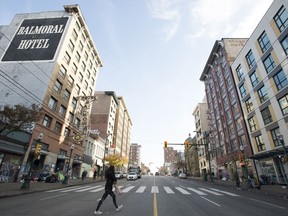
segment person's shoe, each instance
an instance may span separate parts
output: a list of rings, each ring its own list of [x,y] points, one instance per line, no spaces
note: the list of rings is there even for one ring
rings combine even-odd
[[[103,213],[100,211],[94,211],[94,215],[101,215]]]
[[[123,205],[120,205],[120,207],[119,205],[117,209],[116,207],[116,211],[120,211],[121,208],[122,210]]]

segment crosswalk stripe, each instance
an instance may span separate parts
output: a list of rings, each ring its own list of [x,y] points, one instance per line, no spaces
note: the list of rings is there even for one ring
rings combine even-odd
[[[207,195],[207,194],[199,190],[192,188],[186,188],[198,194],[199,195]]]
[[[174,187],[183,194],[191,194],[189,192],[180,187]]]
[[[214,195],[220,196],[224,195],[219,193],[203,188],[198,188],[201,190],[205,191]]]
[[[95,188],[102,187],[100,186],[93,186],[95,187],[90,187],[78,190],[74,191],[76,192],[80,192],[87,191],[92,189],[93,190]]]
[[[58,188],[60,189],[56,189],[47,191],[45,192],[55,192],[65,190],[67,190],[67,188],[62,189],[64,188]],[[81,186],[72,186],[74,187],[69,187],[69,189],[74,188],[79,189],[77,188],[81,188]]]
[[[103,190],[104,190],[105,187],[101,187],[90,191],[88,192],[97,192]]]
[[[128,192],[136,186],[130,186],[122,190],[122,193],[127,193]]]
[[[166,193],[170,194],[174,194],[174,191],[169,187],[164,187],[164,189],[166,192]]]
[[[81,186],[83,187],[75,188],[70,188],[60,191],[63,192],[75,191],[81,188],[83,189],[88,187],[90,186]]]
[[[157,186],[152,186],[151,191],[151,193],[159,193],[159,191]]]
[[[146,188],[146,186],[140,186],[138,190],[136,190],[136,193],[143,193]]]
[[[232,196],[240,196],[240,195],[228,192],[219,190],[214,188],[209,188],[212,190],[222,193]]]

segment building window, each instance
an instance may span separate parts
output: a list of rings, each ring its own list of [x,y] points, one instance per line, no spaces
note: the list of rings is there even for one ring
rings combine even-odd
[[[258,90],[258,95],[261,103],[262,103],[267,100],[269,99],[267,91],[265,88],[265,86],[261,86],[263,87]]]
[[[74,115],[73,113],[69,112],[68,121],[71,123],[73,123]]]
[[[76,95],[79,95],[80,93],[80,87],[77,85],[76,84],[75,91]]]
[[[243,98],[246,94],[246,90],[244,86],[244,84],[242,84],[239,89],[240,91],[241,97]]]
[[[62,65],[61,64],[58,74],[64,79],[67,72],[66,68]]]
[[[272,118],[269,108],[270,107],[267,107],[261,111],[262,118],[265,125],[266,125],[272,122],[273,121]]]
[[[263,53],[268,49],[271,45],[270,41],[265,31],[264,31],[258,39],[258,42],[260,46]]]
[[[75,80],[71,77],[73,76],[69,76],[67,83],[70,87],[73,87],[74,81]]]
[[[260,135],[256,137],[255,138],[255,139],[258,151],[260,152],[266,150],[266,149],[263,139],[261,135]]]
[[[55,123],[54,131],[57,133],[61,133],[62,128],[62,124],[61,124],[58,122]]]
[[[276,86],[277,86],[278,91],[287,86],[288,85],[288,81],[286,76],[283,70],[281,69],[273,78]]]
[[[94,87],[95,82],[94,78],[91,78],[91,83]]]
[[[286,95],[278,100],[280,107],[281,110],[283,115],[284,115],[288,114],[288,94],[286,94]]]
[[[68,44],[68,47],[71,53],[73,52],[75,47],[72,41],[70,40]]]
[[[78,35],[75,29],[73,29],[72,36],[75,41],[77,40],[78,36]]]
[[[70,129],[66,127],[64,132],[64,136],[67,137],[69,137],[70,133]]]
[[[254,116],[252,117],[249,119],[248,118],[249,127],[251,132],[255,131],[257,128],[255,117]]]
[[[69,101],[70,95],[70,93],[66,88],[63,95],[64,100]]]
[[[256,71],[254,71],[250,76],[250,80],[253,87],[255,87],[259,82],[258,77]]]
[[[77,105],[77,100],[74,96],[71,103],[72,108],[75,110]]]
[[[88,83],[85,79],[84,85],[84,89],[87,90],[88,88]]]
[[[281,33],[287,26],[288,24],[288,13],[286,9],[285,9],[283,5],[274,17],[274,20],[277,26]]]
[[[244,74],[241,64],[236,68],[236,70],[238,78],[239,82],[240,81],[244,78]]]
[[[54,89],[56,92],[60,94],[60,93],[62,89],[62,83],[58,80],[55,81]]]
[[[57,100],[53,97],[51,97],[49,101],[48,106],[51,110],[55,111],[57,106]]]
[[[251,97],[248,97],[250,98],[245,101],[246,108],[248,113],[252,111],[254,108],[253,103],[251,99]]]
[[[88,54],[85,50],[84,55],[84,57],[87,62],[88,56]]]
[[[75,123],[74,123],[77,128],[80,128],[80,120],[81,119],[77,118],[75,119]]]
[[[61,105],[59,110],[59,114],[60,116],[65,117],[65,116],[67,109],[67,108],[62,105]]]
[[[75,55],[76,60],[79,64],[80,61],[80,57],[81,59],[79,52],[77,51]]]
[[[281,42],[281,44],[287,56],[288,54],[288,34]]]
[[[66,52],[63,59],[66,64],[69,65],[71,59],[70,55]]]
[[[78,68],[74,62],[72,66],[72,71],[74,74],[74,76],[77,72]]]
[[[281,146],[281,144],[277,136],[279,133],[279,128],[278,127],[270,131],[273,142],[275,146],[276,147]]]
[[[249,67],[250,70],[256,63],[255,59],[251,50],[250,49],[246,56],[246,60]]]
[[[78,80],[79,80],[81,84],[83,80],[83,76],[81,72],[80,72],[78,76]]]
[[[79,47],[81,51],[83,51],[83,47],[84,47],[82,42],[80,40],[79,45]]]
[[[45,115],[43,120],[42,125],[48,128],[50,128],[52,120],[52,118],[50,116],[46,115]]]
[[[269,54],[269,55],[263,62],[264,65],[267,72],[268,73],[272,71],[275,67],[275,63],[273,58],[271,54]]]

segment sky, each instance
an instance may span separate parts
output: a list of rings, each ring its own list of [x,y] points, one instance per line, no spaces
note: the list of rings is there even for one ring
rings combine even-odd
[[[114,91],[117,96],[122,96],[127,107],[132,122],[131,137],[131,142],[141,145],[141,162],[154,167],[161,167],[164,161],[163,141],[170,143],[183,143],[190,133],[194,136],[195,124],[192,114],[198,103],[202,102],[205,96],[204,83],[199,80],[215,41],[224,38],[248,38],[256,27],[272,3],[272,0],[139,0],[51,0],[47,1],[31,0],[1,0],[0,15],[0,25],[9,25],[15,14],[48,11],[64,10],[63,5],[79,4],[80,8],[104,66],[99,70],[95,91]],[[184,146],[170,146],[183,152]]]

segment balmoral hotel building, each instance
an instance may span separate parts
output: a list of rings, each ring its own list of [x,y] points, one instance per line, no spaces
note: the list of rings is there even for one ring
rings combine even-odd
[[[0,100],[0,106],[22,104],[27,105],[36,104],[41,107],[41,119],[34,124],[29,145],[25,151],[15,144],[9,149],[0,147],[0,153],[6,158],[12,158],[17,155],[24,158],[21,172],[27,172],[29,162],[33,153],[39,134],[43,135],[41,142],[41,156],[34,161],[34,166],[39,173],[45,171],[66,171],[69,155],[71,158],[70,165],[73,169],[73,175],[79,177],[84,149],[80,138],[88,131],[90,105],[94,98],[94,91],[98,72],[102,63],[83,16],[78,5],[66,5],[63,10],[34,13],[16,14],[9,25],[0,27],[0,71],[1,75]]]
[[[282,184],[287,184],[288,168],[287,158],[288,146],[287,148],[288,140],[288,70],[288,1],[284,0],[278,0],[273,2],[268,10],[235,60],[231,66],[240,99],[242,104],[244,115],[250,136],[252,149],[254,154],[251,158],[257,163],[256,167],[259,174],[267,177],[269,181]],[[286,156],[286,164],[285,161],[285,154]]]

